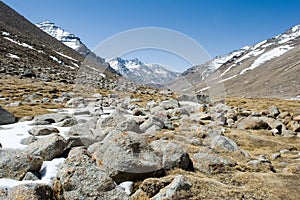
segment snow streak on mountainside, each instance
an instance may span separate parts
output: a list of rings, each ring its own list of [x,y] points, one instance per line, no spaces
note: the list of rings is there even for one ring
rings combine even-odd
[[[63,43],[73,49],[77,51],[83,55],[87,55],[90,51],[80,40],[80,38],[71,33],[68,32],[61,28],[56,26],[54,23],[47,21],[46,21],[36,24],[37,28],[38,27],[42,30],[50,35]]]
[[[178,83],[180,79],[190,84],[190,88],[195,92],[207,92],[210,88],[206,83],[213,80],[217,83],[225,84],[226,94],[230,94],[240,96],[242,93],[248,96],[266,96],[281,97],[288,96],[293,97],[300,94],[297,90],[300,89],[300,80],[297,76],[300,72],[300,61],[299,57],[300,53],[300,25],[296,25],[285,32],[281,34],[258,43],[252,46],[247,46],[223,56],[218,56],[211,60],[201,65],[192,67],[181,74],[178,79],[174,80],[173,83],[180,84]],[[273,78],[277,76],[277,80]]]
[[[179,75],[179,73],[168,70],[161,65],[157,64],[146,64],[140,61],[136,58],[132,60],[127,60],[120,58],[117,58],[110,60],[109,63],[113,69],[114,69],[118,72],[123,76],[130,79],[140,83],[157,86],[161,86],[167,83],[175,78]]]

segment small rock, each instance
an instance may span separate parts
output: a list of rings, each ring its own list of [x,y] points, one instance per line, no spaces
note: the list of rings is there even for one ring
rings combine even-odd
[[[141,133],[141,131],[138,123],[133,119],[129,119],[127,120],[122,122],[118,124],[116,128],[118,129],[116,130],[126,131],[130,131],[138,133]]]
[[[295,115],[297,116],[293,116],[293,120],[296,121],[300,122],[300,115]]]
[[[22,105],[22,103],[20,102],[13,102],[9,104],[6,106],[13,107],[17,107]]]
[[[50,99],[45,97],[46,98],[42,98],[41,101],[41,103],[49,103],[50,101]]]
[[[277,118],[282,119],[283,119],[288,116],[290,116],[290,113],[288,112],[281,112],[277,117]]]
[[[69,118],[71,118],[71,115],[62,113],[52,113],[48,114],[41,115],[34,117],[34,120],[37,122],[43,122],[56,123],[61,122],[66,119]]]
[[[255,129],[253,130],[260,129],[269,129],[270,127],[263,119],[259,117],[254,117],[250,116],[248,117],[243,119],[237,124],[237,128],[242,129]]]
[[[22,117],[19,121],[20,122],[30,121],[34,118],[31,116],[26,116]]]
[[[9,200],[17,200],[15,199],[21,200],[26,199],[35,200],[48,199],[50,200],[55,199],[53,193],[52,187],[46,184],[40,184],[30,183],[28,184],[24,184],[16,186],[11,189],[9,193]]]
[[[79,123],[78,122],[75,118],[71,117],[73,118],[68,118],[59,123],[58,126],[63,127],[70,127],[75,125]]]
[[[22,139],[20,143],[24,145],[28,145],[36,141],[38,139],[34,136],[29,136],[29,137]]]
[[[169,99],[171,100],[163,101],[158,105],[164,108],[166,110],[178,108],[180,107],[180,105],[178,101],[174,99]]]
[[[24,178],[22,179],[25,180],[29,180],[33,181],[40,180],[41,179],[41,175],[39,173],[35,172],[27,172]]]
[[[21,75],[21,77],[25,77],[29,78],[36,77],[35,72],[34,74],[33,70],[29,69],[26,69]]]
[[[145,114],[143,110],[136,108],[135,110],[134,108],[132,115],[135,116],[145,116]]]
[[[76,110],[78,111],[74,111],[73,114],[76,115],[90,115],[91,114],[89,110]]]
[[[34,136],[38,136],[49,135],[53,133],[59,133],[59,130],[57,128],[53,127],[37,126],[33,127],[33,128],[29,130],[29,133]]]
[[[165,125],[163,121],[158,117],[154,116],[150,116],[149,119],[148,119],[140,125],[140,128],[142,132],[146,132],[146,130],[153,126],[157,126],[156,131],[158,131],[164,128]]]
[[[200,113],[199,115],[199,119],[202,120],[211,120],[211,116],[208,114],[204,113]]]
[[[181,190],[186,191],[188,191],[192,186],[189,182],[187,178],[182,175],[179,175],[175,177],[171,183],[164,188],[159,191],[159,193],[152,197],[151,200],[157,200],[170,199],[174,199],[178,192],[179,194]]]
[[[279,134],[280,135],[281,134],[278,129],[272,129],[271,131],[272,135],[276,135]]]
[[[110,94],[109,93],[108,98],[114,98],[115,99],[120,97],[116,94]]]
[[[271,159],[274,160],[280,157],[281,157],[281,153],[276,153],[271,155]]]
[[[279,151],[281,155],[282,154],[289,152],[289,150],[287,149],[283,149]]]
[[[300,124],[295,121],[290,121],[287,125],[286,127],[291,130],[295,132],[300,132]]]
[[[274,105],[269,107],[269,112],[272,117],[277,117],[280,113],[279,109],[275,106]]]

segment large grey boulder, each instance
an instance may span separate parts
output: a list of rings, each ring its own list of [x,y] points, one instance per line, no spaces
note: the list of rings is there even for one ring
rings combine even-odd
[[[128,199],[128,196],[125,191],[117,188],[112,178],[109,177],[107,173],[99,168],[100,162],[96,162],[90,157],[88,152],[83,148],[78,147],[71,150],[66,161],[62,164],[57,173],[57,177],[54,181],[54,186],[53,186],[57,199],[63,199],[67,200],[82,199],[92,200],[97,199]]]
[[[48,161],[53,159],[62,155],[67,146],[67,142],[66,141],[63,137],[58,134],[52,134],[52,135],[41,138],[34,142],[30,144],[25,148],[23,152],[28,155],[30,155],[41,156],[43,159]]]
[[[10,189],[8,196],[8,200],[51,200],[55,199],[54,196],[53,191],[50,185],[44,184],[39,184],[31,183],[29,184],[24,184],[16,186]]]
[[[16,119],[13,114],[9,112],[1,107],[0,108],[0,125],[10,124],[15,123]]]
[[[239,148],[239,147],[236,143],[236,142],[224,136],[220,135],[219,135],[215,137],[211,140],[211,144],[210,147],[214,150],[218,152],[235,152],[244,156],[248,157],[249,155],[249,153]]]
[[[238,146],[235,141],[232,140],[224,136],[220,135],[219,135],[215,137],[214,137],[211,142],[211,148],[217,151],[233,152],[242,152],[242,151]]]
[[[132,132],[120,132],[109,135],[101,143],[96,143],[89,148],[93,152],[93,156],[101,167],[109,172],[110,176],[118,183],[125,181],[133,181],[145,177],[152,176],[163,170],[162,157],[157,154],[148,143],[147,138],[139,134]]]
[[[164,169],[181,168],[185,170],[193,170],[193,165],[192,161],[191,161],[188,153],[180,146],[174,143],[166,141],[161,140],[157,140],[150,143],[151,147],[159,154],[162,154],[162,158],[163,166]]]
[[[25,175],[28,171],[39,172],[43,162],[43,160],[41,157],[32,155],[26,155],[21,152],[21,151],[17,150],[3,149],[4,150],[0,150],[0,178],[10,178],[18,180],[22,180]]]

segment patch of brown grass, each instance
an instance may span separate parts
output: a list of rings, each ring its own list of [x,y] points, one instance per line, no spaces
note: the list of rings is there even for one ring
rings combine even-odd
[[[281,112],[287,111],[293,114],[299,114],[300,112],[300,101],[298,100],[286,100],[282,99],[266,98],[245,98],[231,97],[227,97],[225,101],[226,104],[230,106],[236,107],[240,107],[253,111],[259,112],[265,110],[267,110],[270,106],[274,105],[278,107]]]

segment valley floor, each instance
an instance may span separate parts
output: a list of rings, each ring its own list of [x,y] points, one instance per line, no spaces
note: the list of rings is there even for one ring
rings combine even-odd
[[[33,79],[22,79],[1,76],[0,97],[0,105],[23,122],[0,126],[1,155],[9,155],[14,159],[0,158],[0,166],[13,165],[15,156],[32,152],[42,158],[43,162],[38,170],[28,169],[21,173],[8,174],[9,169],[4,168],[0,173],[0,199],[17,199],[21,197],[35,199],[40,198],[36,187],[22,186],[23,183],[40,184],[47,184],[52,187],[41,190],[53,199],[74,199],[79,198],[92,199],[98,197],[105,199],[112,197],[116,199],[259,199],[300,199],[300,101],[279,99],[227,97],[224,101],[212,102],[201,102],[192,97],[181,98],[169,91],[160,91],[148,88],[143,88],[131,93],[95,89],[83,90],[76,85],[40,81]],[[155,159],[148,155],[146,164],[140,160],[136,163],[136,154],[131,155],[132,152],[146,152],[151,147],[156,155],[162,156],[162,164],[159,168],[134,174],[131,170],[140,169],[155,165]],[[50,146],[46,148],[47,154],[57,153],[53,156],[45,155],[43,148],[48,145],[42,138],[60,140],[65,146],[59,153]],[[56,112],[60,116],[68,116],[62,121],[54,121],[47,125],[42,116]],[[38,131],[34,132],[34,127],[55,128],[58,132],[43,133]],[[41,176],[36,180],[23,178],[29,173],[33,171]],[[36,138],[30,142],[21,144],[25,138]],[[88,130],[92,131],[93,136],[80,133]],[[93,183],[91,177],[99,179],[99,183]],[[131,163],[119,158],[132,159]],[[107,179],[95,177],[99,174]],[[82,142],[75,141],[78,136]],[[127,170],[122,171],[120,165]],[[31,150],[38,147],[40,150]],[[105,154],[109,150],[110,155]]]

